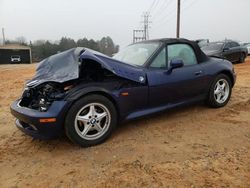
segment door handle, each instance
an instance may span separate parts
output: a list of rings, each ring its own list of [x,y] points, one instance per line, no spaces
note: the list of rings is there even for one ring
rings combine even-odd
[[[197,76],[202,74],[203,73],[200,69],[200,71],[195,72],[196,77]]]

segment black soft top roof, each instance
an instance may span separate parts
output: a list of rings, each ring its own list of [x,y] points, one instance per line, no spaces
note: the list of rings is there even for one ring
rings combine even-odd
[[[167,44],[172,44],[183,43],[188,44],[194,49],[198,62],[202,62],[208,60],[208,56],[201,50],[199,46],[195,41],[191,41],[183,38],[162,38],[160,39],[155,39],[143,41],[137,42],[139,43],[156,42],[161,42]]]

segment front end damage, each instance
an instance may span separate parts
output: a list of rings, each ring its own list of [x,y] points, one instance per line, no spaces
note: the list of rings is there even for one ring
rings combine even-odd
[[[18,128],[30,136],[41,139],[53,138],[63,134],[63,129],[64,119],[67,112],[73,101],[68,99],[77,88],[82,88],[91,86],[91,84],[100,83],[104,85],[109,82],[116,83],[112,88],[120,88],[123,84],[132,83],[136,85],[140,84],[144,85],[146,81],[145,73],[142,69],[125,64],[97,52],[83,48],[75,48],[50,57],[39,63],[36,74],[33,79],[27,82],[21,98],[14,102],[11,106],[11,113],[17,118],[16,123]]]
[[[47,139],[57,137],[63,134],[62,126],[65,113],[64,113],[69,105],[70,105],[69,101],[65,101],[64,98],[69,90],[70,86],[63,87],[63,84],[52,82],[47,82],[36,86],[30,87],[26,87],[23,92],[21,98],[14,102],[11,106],[11,113],[17,118],[16,123],[17,127],[22,131],[27,134],[33,137],[40,139]]]

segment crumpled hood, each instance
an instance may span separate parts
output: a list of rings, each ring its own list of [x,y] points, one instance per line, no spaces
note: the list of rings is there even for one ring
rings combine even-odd
[[[87,49],[81,54],[80,59],[82,61],[84,61],[84,59],[90,59],[95,61],[101,64],[103,68],[104,68],[112,72],[116,75],[133,81],[141,83],[145,83],[146,81],[145,73],[143,69],[143,68],[133,66],[117,60],[113,58],[107,56],[98,52],[91,50]]]
[[[74,48],[49,57],[40,62],[36,70],[36,74],[31,80],[26,83],[27,86],[35,86],[45,82],[56,82],[61,83],[79,78],[79,65],[86,59],[90,59],[95,61],[101,64],[103,68],[104,68],[112,72],[118,76],[134,81],[142,83],[146,83],[145,74],[143,69],[132,66],[122,62],[116,60],[98,52],[85,48],[79,47],[78,48]]]

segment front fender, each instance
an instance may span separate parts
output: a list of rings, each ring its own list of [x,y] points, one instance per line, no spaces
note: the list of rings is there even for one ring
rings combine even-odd
[[[114,91],[114,84],[108,83],[110,84],[106,84],[102,83],[103,84],[94,84],[96,85],[90,84],[84,84],[80,85],[75,88],[74,88],[65,96],[65,100],[69,101],[73,101],[77,100],[85,95],[89,94],[90,93],[104,93],[104,94],[109,96],[113,99],[117,98],[119,96],[119,92],[118,91]]]
[[[114,88],[114,84],[109,83],[107,84],[101,83],[103,84],[94,84],[96,85],[90,84],[84,84],[80,85],[73,89],[65,96],[64,100],[69,101],[70,101],[73,106],[74,102],[85,96],[93,93],[102,95],[108,98],[115,106],[119,115],[120,109],[118,103],[119,94],[120,94],[119,90],[115,90]]]
[[[119,120],[124,120],[130,114],[141,109],[143,109],[147,106],[148,100],[148,86],[143,85],[130,87],[121,87],[120,85],[113,83],[115,82],[110,82],[108,83],[96,83],[84,84],[73,89],[66,95],[65,100],[70,101],[72,105],[73,104],[79,99],[89,94],[98,94],[103,95],[109,99],[113,102],[118,112],[119,116]],[[122,95],[125,91],[128,95]]]

